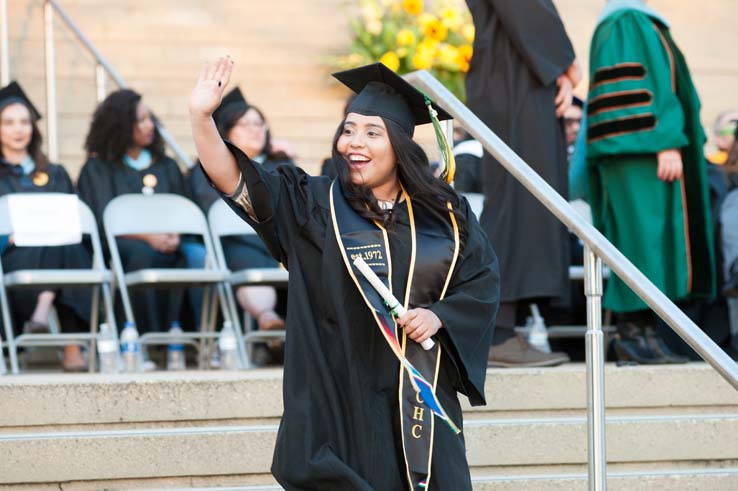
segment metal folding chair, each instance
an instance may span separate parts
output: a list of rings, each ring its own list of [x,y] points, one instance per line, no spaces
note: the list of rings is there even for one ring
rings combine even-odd
[[[215,329],[217,311],[215,306],[219,303],[225,320],[231,320],[227,303],[219,286],[229,279],[230,273],[226,268],[220,268],[215,256],[206,218],[197,205],[182,196],[173,194],[126,194],[114,198],[106,207],[103,214],[103,221],[113,269],[120,290],[126,321],[135,322],[128,288],[165,287],[203,287],[204,291],[200,333],[186,333],[176,336],[178,340],[184,339],[191,344],[195,340],[199,340],[199,364],[201,368],[207,366],[206,358],[205,341],[215,339],[218,334]],[[135,234],[152,234],[157,233],[193,234],[202,237],[206,252],[204,268],[149,268],[126,273],[123,268],[116,240],[119,236]],[[141,336],[140,344],[169,344],[174,338],[167,332],[150,332]],[[240,362],[244,367],[247,361],[240,355]]]
[[[23,346],[46,346],[89,345],[89,368],[91,372],[95,370],[96,336],[99,317],[99,294],[102,289],[107,322],[115,329],[111,290],[113,279],[111,272],[105,268],[101,243],[96,222],[93,214],[84,202],[78,201],[82,234],[89,235],[92,247],[92,263],[90,269],[75,269],[53,270],[46,269],[18,270],[4,275],[0,263],[0,303],[5,328],[12,373],[16,375],[19,371],[17,355],[17,348]],[[78,287],[92,287],[92,304],[89,333],[77,333],[25,334],[16,337],[13,330],[11,310],[7,295],[7,289],[33,288],[54,288],[59,286]],[[9,212],[8,197],[4,196],[0,200],[0,234],[9,235],[13,233]],[[61,193],[20,193],[28,196],[41,198],[56,195],[69,196]]]
[[[232,272],[224,287],[224,292],[236,332],[243,333],[243,340],[240,347],[249,367],[251,366],[248,345],[258,342],[285,338],[285,330],[264,331],[252,330],[252,320],[248,312],[244,311],[244,321],[242,327],[239,321],[238,306],[233,293],[233,288],[241,286],[265,286],[286,287],[288,283],[288,271],[280,267],[273,268],[250,268]],[[241,235],[256,235],[254,229],[231,210],[223,200],[217,200],[209,209],[208,218],[215,248],[216,257],[221,268],[226,270],[227,264],[222,245],[222,237]]]

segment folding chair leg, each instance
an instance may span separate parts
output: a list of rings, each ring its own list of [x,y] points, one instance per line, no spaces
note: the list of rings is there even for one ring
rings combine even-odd
[[[103,297],[104,307],[105,305],[106,318],[108,325],[112,328],[115,333],[118,333],[116,320],[115,319],[114,305],[112,300],[114,295],[113,288],[111,285],[106,284],[102,285]]]
[[[7,373],[7,369],[4,355],[3,350],[3,346],[2,337],[0,334],[0,376],[8,374]]]
[[[200,330],[201,334],[198,346],[198,368],[201,369],[209,368],[209,359],[210,355],[209,350],[209,343],[206,344],[205,335],[208,331],[208,327],[210,316],[210,310],[212,302],[210,300],[210,296],[211,286],[203,286],[203,292],[200,325]]]
[[[239,316],[239,306],[237,303],[234,295],[232,286],[229,284],[223,284],[223,291],[225,295],[225,305],[224,310],[228,310],[230,319],[236,332],[237,339],[239,343],[239,350],[242,361],[242,366],[246,369],[252,368],[248,351],[245,343],[244,334],[245,330],[240,321]]]
[[[208,334],[214,334],[218,331],[217,327],[218,305],[218,292],[217,285],[214,285],[211,289],[209,301],[209,311],[210,315],[208,320],[207,329]],[[208,347],[208,356],[212,358],[212,354],[218,349],[218,337],[212,336],[207,339]],[[224,320],[227,319],[224,312]]]
[[[228,301],[227,291],[231,288],[229,284],[218,284],[218,299],[224,318],[228,320],[232,323],[238,346],[238,354],[240,367],[244,369],[250,368],[250,365],[246,349],[244,336],[240,324],[237,319],[237,313],[234,319],[234,313]]]
[[[92,337],[88,353],[88,364],[90,373],[94,373],[96,369],[97,354],[96,349],[96,340],[99,318],[99,314],[100,286],[94,286],[92,289],[92,295],[90,319],[90,330]]]
[[[2,280],[2,276],[0,273],[0,309],[2,312],[2,317],[5,328],[7,341],[6,342],[8,349],[12,374],[19,374],[19,369],[17,353],[17,349],[14,338],[14,333],[11,315],[10,314],[10,307],[5,286]]]

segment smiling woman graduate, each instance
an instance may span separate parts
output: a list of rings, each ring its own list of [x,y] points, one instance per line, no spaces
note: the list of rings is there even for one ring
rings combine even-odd
[[[76,193],[71,180],[63,165],[49,162],[41,149],[42,139],[37,123],[42,116],[17,82],[13,82],[0,89],[0,196],[18,193]],[[12,289],[8,294],[16,328],[22,324],[24,333],[41,334],[49,332],[48,320],[52,305],[56,310],[63,332],[82,332],[88,329],[92,298],[90,288],[35,289]],[[90,267],[91,258],[85,246],[81,244],[41,247],[17,247],[11,235],[8,239],[8,247],[2,251],[1,259],[4,272],[31,269],[78,269]],[[83,371],[88,368],[79,346],[66,346],[62,366],[67,371]]]
[[[333,75],[357,94],[333,139],[333,159],[337,164],[338,178],[312,177],[295,167],[283,166],[270,173],[252,162],[235,146],[221,140],[212,117],[230,77],[233,61],[224,57],[202,71],[189,101],[193,134],[203,170],[231,207],[259,233],[273,255],[290,270],[283,396],[284,412],[277,439],[272,472],[286,490],[472,490],[463,436],[456,433],[463,423],[457,392],[465,393],[473,405],[485,404],[484,389],[488,353],[498,304],[499,276],[496,258],[468,205],[446,182],[433,177],[424,151],[411,139],[416,125],[450,117],[383,65],[375,64]],[[395,320],[384,308],[377,294],[350,264],[355,257],[362,257],[409,311]],[[418,344],[434,335],[436,344],[426,352]],[[420,397],[415,388],[429,388]],[[445,175],[452,178],[452,166]]]

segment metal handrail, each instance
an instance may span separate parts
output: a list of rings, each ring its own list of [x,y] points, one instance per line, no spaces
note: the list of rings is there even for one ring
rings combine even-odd
[[[457,120],[473,136],[525,187],[550,211],[582,240],[651,308],[708,363],[714,368],[734,387],[738,390],[738,365],[713,342],[710,338],[594,227],[578,214],[565,199],[561,196],[498,137],[474,114],[436,79],[425,70],[406,74],[407,81],[424,91]]]
[[[587,390],[588,456],[588,479],[590,491],[605,491],[607,487],[605,422],[604,343],[601,314],[602,280],[602,258],[610,268],[706,361],[734,387],[738,390],[738,365],[728,356],[695,324],[611,243],[579,214],[547,183],[443,85],[426,71],[417,71],[404,76],[410,83],[424,91],[449,113],[530,192],[550,211],[585,243],[584,286],[587,304],[586,361]]]
[[[64,23],[93,57],[96,63],[96,90],[98,102],[104,94],[104,85],[105,79],[104,74],[108,75],[120,88],[127,88],[128,85],[123,78],[70,17],[68,13],[62,8],[56,0],[44,0],[47,32],[51,30],[52,14],[54,10]],[[155,121],[157,128],[163,139],[179,160],[188,167],[192,167],[193,161],[179,145],[171,134],[160,122]],[[47,103],[55,104],[55,80],[48,75],[49,67],[47,67]],[[47,41],[53,54],[53,35]],[[49,135],[49,142],[54,141],[55,135]],[[57,151],[50,146],[50,156]]]

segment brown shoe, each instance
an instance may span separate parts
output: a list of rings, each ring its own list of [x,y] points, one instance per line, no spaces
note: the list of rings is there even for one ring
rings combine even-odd
[[[499,345],[495,345],[491,347],[488,358],[488,365],[494,367],[542,367],[555,366],[571,361],[567,354],[560,352],[546,353],[538,350],[531,346],[523,336],[517,334]]]
[[[79,346],[66,346],[64,349],[64,354],[62,366],[65,372],[83,372],[88,371],[89,367],[83,355],[82,354]]]

